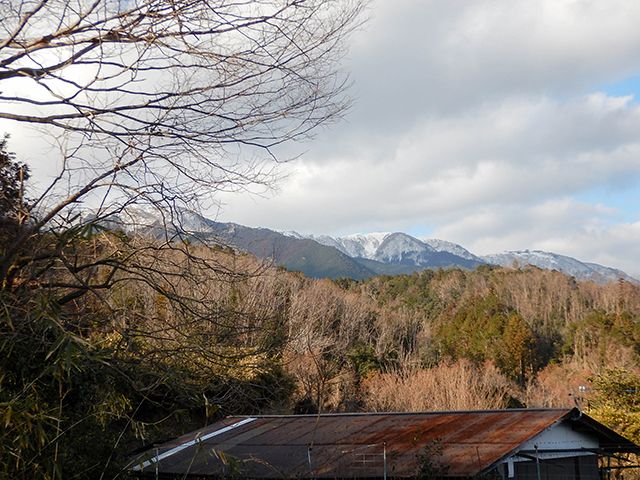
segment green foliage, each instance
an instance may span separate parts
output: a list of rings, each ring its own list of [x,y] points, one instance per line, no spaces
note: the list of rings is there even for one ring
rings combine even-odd
[[[220,301],[204,304],[191,294],[198,285],[190,284],[186,296],[175,290],[175,283],[171,291],[130,278],[122,280],[116,275],[117,284],[95,296],[75,295],[70,302],[60,302],[74,292],[65,287],[33,288],[21,279],[0,289],[0,420],[4,428],[0,431],[0,478],[99,478],[112,478],[125,468],[128,454],[153,439],[170,437],[199,427],[222,415],[238,413],[257,413],[286,403],[296,387],[278,359],[286,338],[281,310],[257,318],[252,310],[255,299],[246,299],[242,292],[247,286],[240,282],[220,295]],[[87,236],[78,231],[60,233],[59,237],[68,236],[64,253],[77,262],[90,261],[93,253],[116,243],[122,254],[130,249],[122,238],[105,233]],[[173,251],[157,252],[152,260],[136,257],[141,250],[132,250],[137,261],[153,261],[156,269],[169,254],[169,265],[179,264],[180,257]],[[90,275],[100,283],[106,269],[95,268]],[[188,279],[189,270],[180,273]]]
[[[10,262],[5,262],[4,256],[14,247],[15,240],[29,216],[29,203],[25,196],[25,183],[29,177],[29,170],[27,166],[17,161],[12,153],[7,150],[7,135],[0,142],[0,288],[8,281],[6,277],[11,275],[11,267]]]
[[[582,284],[563,274],[536,269],[512,270],[484,266],[473,271],[449,270],[431,271],[393,277],[376,277],[362,283],[361,290],[376,301],[380,307],[409,316],[428,334],[426,341],[417,344],[423,365],[433,366],[445,359],[467,358],[477,363],[487,360],[493,361],[505,374],[522,385],[550,362],[559,362],[566,358],[575,358],[585,363],[592,363],[595,357],[602,369],[611,360],[610,350],[623,346],[640,352],[640,288],[624,282],[600,287],[587,283]]]
[[[596,352],[598,364],[601,368],[605,366],[611,349],[621,346],[631,347],[640,355],[640,323],[628,312],[613,313],[600,310],[596,310],[589,313],[581,320],[570,325],[568,329],[563,350],[566,353],[579,356],[591,355]]]
[[[462,357],[478,362],[493,358],[496,344],[501,337],[509,316],[509,309],[500,303],[496,295],[489,295],[483,298],[474,298],[459,309],[449,321],[441,324],[438,330],[438,337],[442,350],[445,355],[455,359]]]
[[[446,478],[449,469],[449,465],[444,463],[441,458],[444,450],[441,439],[436,439],[426,445],[417,457],[419,467],[414,478],[428,480],[437,480]]]
[[[513,314],[508,317],[500,339],[496,346],[495,360],[498,367],[510,377],[515,380],[521,385],[524,385],[528,374],[532,373],[532,369],[534,368],[536,341],[533,331],[519,314]]]
[[[372,346],[360,343],[358,343],[349,350],[346,355],[351,365],[356,376],[357,381],[359,381],[366,377],[368,374],[374,371],[380,370],[380,363],[375,354],[375,351]]]
[[[588,413],[595,418],[627,438],[637,443],[640,442],[640,375],[627,370],[618,368],[605,371],[591,379],[593,392],[589,399]]]
[[[25,203],[24,194],[24,185],[30,176],[28,167],[22,163],[16,161],[14,154],[7,150],[7,135],[0,142],[0,219],[3,218],[14,216],[17,212]]]
[[[358,285],[358,281],[348,277],[340,277],[333,280],[333,282],[340,288],[344,290],[349,290],[354,288]]]
[[[120,394],[105,388],[114,381],[113,372],[105,378],[104,358],[90,343],[62,327],[65,318],[46,295],[32,295],[26,300],[20,296],[3,293],[0,320],[0,417],[4,419],[4,429],[0,439],[0,471],[6,478],[62,478],[72,472],[82,472],[86,469],[102,469],[113,448],[117,434],[105,431],[106,424],[114,419],[125,419],[131,408],[129,401]],[[18,311],[25,313],[21,318],[8,318]]]

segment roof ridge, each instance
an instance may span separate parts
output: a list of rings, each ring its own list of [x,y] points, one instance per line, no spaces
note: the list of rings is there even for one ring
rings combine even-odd
[[[524,408],[502,409],[480,410],[452,410],[432,411],[410,412],[337,412],[306,414],[280,414],[240,415],[230,415],[225,418],[245,418],[249,417],[256,418],[305,418],[328,417],[351,416],[415,416],[451,414],[471,414],[498,413],[502,414],[509,413],[536,412],[563,412],[568,413],[574,408],[570,407],[564,408]]]

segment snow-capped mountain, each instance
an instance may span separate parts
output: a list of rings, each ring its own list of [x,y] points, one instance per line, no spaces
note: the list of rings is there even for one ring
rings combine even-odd
[[[444,240],[429,238],[418,239],[402,232],[393,233],[381,232],[368,234],[357,234],[340,237],[333,237],[325,235],[305,236],[324,245],[334,247],[379,273],[407,273],[425,268],[456,266],[464,268],[473,268],[482,264],[491,264],[507,267],[532,265],[540,268],[557,270],[573,276],[579,280],[589,280],[599,283],[606,283],[620,279],[638,283],[638,280],[617,269],[587,262],[583,262],[571,257],[543,251],[512,251],[482,256],[477,256],[458,244]],[[379,264],[404,267],[384,271]],[[295,234],[302,237],[305,235]]]
[[[435,250],[439,252],[448,252],[466,259],[481,262],[483,261],[481,257],[476,256],[463,247],[458,244],[444,240],[428,238],[426,239],[422,239],[424,243],[425,243]]]
[[[397,232],[387,235],[375,251],[374,259],[386,263],[413,263],[419,266],[426,265],[435,252],[433,248],[416,238],[404,233]]]
[[[382,264],[403,265],[408,268],[394,270],[395,273],[415,271],[423,268],[453,266],[472,268],[485,262],[457,244],[440,240],[429,240],[425,241],[401,232],[379,232],[367,234],[355,234],[342,237],[332,237],[325,235],[307,237],[324,245],[336,248],[355,259],[375,261]],[[371,268],[375,268],[375,264],[365,263]],[[379,273],[388,273],[380,270]]]
[[[332,246],[352,257],[383,261],[400,261],[418,257],[422,254],[436,252],[449,253],[468,260],[484,263],[483,259],[473,254],[459,244],[439,239],[425,238],[420,239],[401,232],[378,232],[366,234],[354,234],[342,237],[333,237],[326,235],[311,235],[305,236],[327,246]],[[296,232],[282,232],[286,234],[291,234],[300,238],[300,234]]]
[[[638,281],[620,270],[592,263],[582,262],[574,258],[549,252],[534,250],[524,250],[520,251],[510,251],[497,254],[486,255],[482,257],[486,262],[506,267],[523,267],[528,265],[532,265],[544,269],[557,270],[573,276],[577,279],[584,280],[589,280],[599,283],[606,283],[623,279],[631,282],[638,283]]]
[[[133,233],[160,234],[165,231],[180,232],[200,242],[214,244],[224,244],[253,254],[261,258],[268,258],[293,270],[299,270],[313,277],[339,277],[364,278],[378,274],[392,274],[409,273],[429,268],[457,267],[471,269],[483,264],[492,264],[507,267],[532,265],[540,268],[557,270],[573,276],[577,279],[605,283],[622,279],[635,283],[640,282],[620,270],[553,253],[535,250],[510,251],[482,256],[477,256],[458,244],[440,239],[420,239],[401,232],[382,232],[334,237],[326,235],[305,235],[294,231],[280,232],[264,228],[253,228],[231,223],[220,223],[190,211],[183,211],[162,214],[155,209],[135,207],[123,212],[108,223],[109,228],[120,228]]]
[[[608,267],[593,263],[585,262],[585,266],[586,265],[599,275],[605,279],[605,283],[611,281],[616,281],[622,278],[623,279],[631,283],[640,284],[640,280],[636,278],[632,277],[623,271],[610,267]]]
[[[324,245],[336,248],[347,255],[354,258],[359,258],[374,259],[377,250],[386,237],[391,234],[387,232],[377,232],[379,233],[361,234],[354,234],[342,237],[333,237],[326,235],[317,235],[319,236],[310,235],[307,237]]]

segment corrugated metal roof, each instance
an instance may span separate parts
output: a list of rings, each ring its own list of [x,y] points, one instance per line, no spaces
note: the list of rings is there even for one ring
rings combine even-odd
[[[514,410],[393,414],[385,413],[282,416],[229,417],[206,428],[189,434],[150,450],[136,461],[135,471],[169,474],[217,477],[232,474],[256,478],[342,478],[383,477],[385,458],[388,477],[415,477],[426,452],[433,462],[447,467],[445,474],[452,477],[470,477],[486,471],[496,463],[516,450],[523,443],[560,421],[579,420],[576,409],[545,410]],[[598,435],[610,436],[611,443],[625,441],[627,449],[635,446],[604,427],[605,431],[598,431]],[[580,425],[592,427],[583,421]]]

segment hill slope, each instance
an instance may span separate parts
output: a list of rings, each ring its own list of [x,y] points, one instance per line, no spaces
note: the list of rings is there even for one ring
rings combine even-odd
[[[507,267],[532,265],[544,269],[557,270],[579,279],[604,284],[621,279],[638,284],[638,280],[619,270],[593,263],[583,262],[571,257],[537,250],[510,251],[482,256],[477,256],[458,244],[438,239],[420,239],[401,232],[384,232],[336,237],[325,235],[303,235],[296,232],[280,232],[265,228],[248,227],[233,223],[221,223],[206,218],[193,212],[185,211],[172,222],[160,218],[157,213],[138,209],[126,213],[127,219],[121,219],[120,224],[126,230],[154,232],[158,235],[163,235],[168,222],[168,231],[181,231],[188,237],[209,244],[219,244],[250,253],[262,259],[268,259],[290,270],[299,271],[312,278],[334,278],[345,277],[360,280],[381,274],[387,275],[408,274],[425,269],[457,267],[465,269],[473,269],[480,265],[491,264]]]

